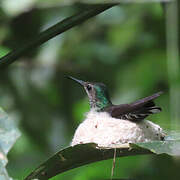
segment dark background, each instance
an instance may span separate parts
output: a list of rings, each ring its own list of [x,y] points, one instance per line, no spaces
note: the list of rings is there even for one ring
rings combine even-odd
[[[168,7],[159,3],[128,3],[115,7],[60,35],[50,40],[38,48],[31,51],[0,74],[0,105],[16,122],[22,134],[9,154],[8,158],[9,162],[7,168],[10,176],[17,179],[21,179],[41,163],[56,152],[70,144],[74,132],[78,125],[84,118],[84,113],[89,110],[88,100],[83,89],[75,83],[65,78],[65,76],[70,75],[83,80],[102,82],[108,86],[111,97],[114,104],[127,103],[146,96],[161,90],[165,93],[156,100],[157,104],[163,108],[163,112],[148,118],[166,130],[178,128],[179,110],[180,91],[178,50],[178,41],[176,21],[173,17],[179,17],[175,10],[167,13]],[[71,15],[79,11],[83,7],[64,4],[59,1],[50,1],[35,0],[23,1],[19,4],[14,0],[15,5],[10,1],[1,1],[0,14],[0,55],[2,56],[11,50],[24,45],[27,41],[31,41],[38,33],[54,24],[62,19]],[[121,158],[116,160],[116,165],[114,175],[115,178],[153,179],[180,179],[179,169],[180,165],[179,160],[165,155],[159,156],[149,156],[138,156]],[[61,179],[84,180],[110,178],[112,164],[112,160],[92,164],[69,171],[52,179]],[[173,42],[175,46],[173,49]]]

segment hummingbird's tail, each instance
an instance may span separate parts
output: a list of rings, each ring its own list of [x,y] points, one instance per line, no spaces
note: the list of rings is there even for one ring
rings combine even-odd
[[[129,115],[129,119],[133,119],[135,121],[139,121],[144,119],[148,116],[152,114],[154,114],[158,113],[162,111],[161,107],[156,106],[153,100],[160,96],[162,93],[163,92],[160,92],[156,93],[152,95],[145,98],[139,100],[131,104],[130,104],[133,108],[134,106],[134,111],[132,111],[132,112],[127,115]]]
[[[152,95],[139,100],[134,102],[135,103],[127,104],[117,105],[111,106],[107,109],[106,110],[111,116],[117,118],[122,119],[126,119],[132,121],[137,121],[135,122],[141,121],[147,117],[148,116],[152,114],[154,114],[160,112],[162,109],[159,107],[155,105],[154,100],[162,94],[162,92],[159,92]]]
[[[134,111],[132,111],[132,112],[128,114],[128,119],[134,121],[140,121],[144,119],[148,116],[152,114],[155,114],[161,112],[162,108],[161,110],[161,107],[155,106],[155,103],[152,101],[149,102],[143,106]]]

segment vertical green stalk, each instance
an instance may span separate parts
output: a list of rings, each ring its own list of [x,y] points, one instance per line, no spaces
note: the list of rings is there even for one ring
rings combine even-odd
[[[171,127],[175,125],[176,129],[179,129],[180,121],[180,73],[180,69],[178,47],[178,38],[179,40],[178,33],[178,4],[177,0],[175,0],[171,2],[166,4],[166,28],[167,48],[167,64],[168,76],[170,92],[170,103],[171,123]]]

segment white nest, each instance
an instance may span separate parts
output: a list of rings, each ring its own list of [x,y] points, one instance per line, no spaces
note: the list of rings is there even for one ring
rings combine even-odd
[[[140,142],[146,142],[156,140],[161,140],[164,138],[165,134],[164,134],[162,129],[159,125],[155,124],[150,121],[146,120],[144,120],[140,122],[134,122],[126,120],[118,119],[110,117],[109,113],[103,112],[96,112],[92,110],[87,114],[86,118],[79,126],[76,131],[71,144],[73,146],[77,144],[91,143],[95,143],[99,146],[109,146],[115,144],[133,143]]]

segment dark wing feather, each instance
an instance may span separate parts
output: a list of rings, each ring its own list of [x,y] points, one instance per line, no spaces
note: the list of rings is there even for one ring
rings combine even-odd
[[[161,95],[162,93],[163,92],[159,92],[157,93],[156,93],[151,96],[149,96],[134,102],[135,103],[128,104],[114,105],[107,108],[104,110],[107,112],[113,117],[121,119],[125,119],[133,121],[140,121],[144,119],[151,114],[157,113],[161,111],[161,108],[154,105],[156,104],[152,101]]]

